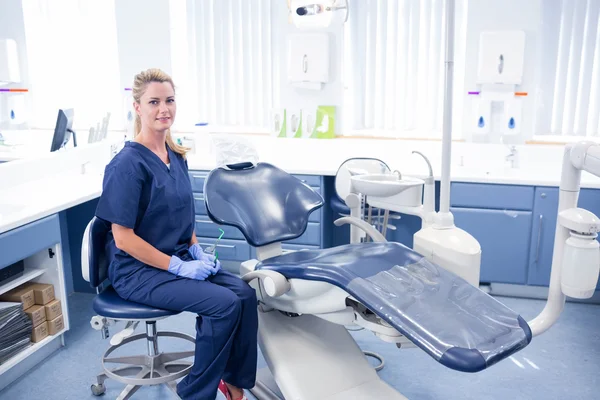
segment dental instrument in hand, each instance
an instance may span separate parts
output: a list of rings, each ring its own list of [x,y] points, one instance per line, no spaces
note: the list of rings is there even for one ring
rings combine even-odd
[[[218,245],[225,232],[220,228],[219,227],[220,235],[214,244],[208,247],[204,250],[205,253],[214,255],[215,257],[215,262],[218,258],[218,253],[216,252],[216,248]]]

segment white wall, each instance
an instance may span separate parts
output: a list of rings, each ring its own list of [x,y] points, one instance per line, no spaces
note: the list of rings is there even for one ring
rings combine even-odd
[[[466,58],[464,78],[466,91],[476,91],[480,88],[476,85],[478,64],[479,39],[481,32],[496,30],[521,30],[525,32],[525,55],[522,85],[517,86],[517,92],[527,92],[528,96],[523,99],[523,110],[522,133],[520,138],[512,139],[522,141],[531,138],[533,134],[535,105],[537,94],[538,74],[537,70],[541,36],[539,32],[542,16],[541,9],[543,0],[470,0],[468,6],[467,31]],[[492,134],[478,140],[491,143],[500,143],[500,136],[497,124],[496,114],[492,116]],[[470,101],[474,98],[465,93],[466,103],[464,114],[465,122],[469,119],[471,111]],[[465,124],[463,137],[468,140],[473,139],[469,125]],[[503,112],[500,108],[495,112]]]
[[[522,84],[516,89],[530,93],[523,101],[523,133],[519,139],[526,140],[532,137],[538,92],[537,85],[541,74],[537,73],[540,65],[540,49],[542,13],[541,8],[544,0],[468,0],[468,11],[466,53],[467,59],[464,71],[465,91],[478,89],[476,83],[479,36],[482,31],[514,29],[525,30],[526,36],[525,67]],[[128,0],[115,2],[119,45],[120,79],[122,88],[130,87],[134,76],[137,72],[150,67],[157,67],[173,74],[171,54],[168,0]],[[343,54],[343,28],[335,27],[329,29],[332,47],[332,82],[319,91],[296,89],[287,84],[287,35],[281,35],[273,45],[280,50],[276,57],[280,68],[274,72],[274,78],[280,82],[280,92],[274,96],[275,106],[292,107],[313,107],[319,104],[336,105],[339,111],[343,104],[344,87],[342,62]],[[29,86],[26,46],[21,0],[2,0],[0,7],[0,37],[10,37],[17,40],[23,85]],[[287,13],[287,1],[277,1],[274,12],[281,16],[278,22],[286,33],[300,32],[284,17]],[[497,133],[483,139],[487,142],[499,143],[500,138]],[[462,136],[468,140],[472,138],[466,124]],[[465,120],[470,115],[471,111],[468,101],[464,111]],[[464,93],[466,100],[472,99]]]
[[[169,5],[167,0],[128,0],[115,2],[115,8],[119,46],[119,59],[122,88],[131,87],[136,73],[149,68],[159,68],[170,74],[172,73],[171,63],[169,13]]]

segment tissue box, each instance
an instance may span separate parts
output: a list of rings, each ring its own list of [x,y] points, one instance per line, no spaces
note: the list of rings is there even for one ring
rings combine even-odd
[[[54,335],[63,330],[64,328],[64,320],[62,315],[61,315],[56,318],[47,322],[48,326],[48,334],[50,335]]]
[[[57,299],[55,299],[44,306],[45,308],[46,318],[49,322],[50,321],[56,318],[62,314],[61,302]]]
[[[35,305],[25,310],[25,313],[28,315],[32,322],[34,327],[36,327],[41,324],[41,323],[46,321],[46,316],[45,307],[41,305]]]
[[[38,283],[28,283],[26,286],[34,291],[35,304],[41,305],[45,305],[54,300],[55,299],[54,288],[52,284]]]
[[[34,291],[30,288],[25,285],[22,285],[0,296],[1,301],[22,303],[24,310],[28,309],[34,305],[35,305]]]
[[[41,341],[47,337],[49,333],[48,328],[48,323],[45,321],[39,325],[38,326],[33,328],[32,333],[31,340],[34,344]]]

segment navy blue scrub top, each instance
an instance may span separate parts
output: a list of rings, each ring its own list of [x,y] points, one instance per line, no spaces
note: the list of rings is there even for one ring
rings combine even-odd
[[[155,154],[145,146],[136,142],[126,142],[125,146],[111,161],[106,167],[103,183],[103,190],[96,211],[96,216],[104,220],[133,229],[136,234],[151,245],[169,256],[175,255],[188,260],[187,250],[193,233],[195,222],[194,200],[188,174],[187,161],[180,155],[174,152],[167,146],[170,168]],[[109,278],[118,294],[126,299],[134,290],[144,290],[144,284],[162,271],[146,265],[125,252],[116,248],[112,232],[108,233],[106,252],[110,259]]]

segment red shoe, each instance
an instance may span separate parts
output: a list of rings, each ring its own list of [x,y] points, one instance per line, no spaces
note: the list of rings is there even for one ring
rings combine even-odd
[[[221,380],[219,384],[218,389],[224,396],[226,399],[227,400],[233,400],[233,399],[231,395],[227,386],[223,380]],[[248,400],[244,393],[244,395],[238,400]]]

